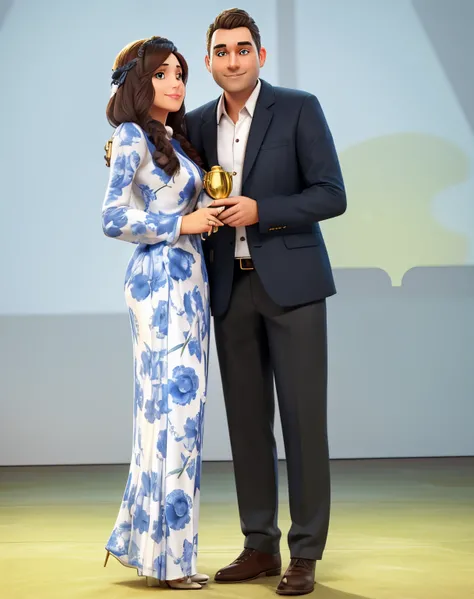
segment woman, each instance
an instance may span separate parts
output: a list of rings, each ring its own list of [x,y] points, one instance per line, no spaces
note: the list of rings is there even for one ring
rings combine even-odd
[[[208,280],[199,235],[223,225],[217,218],[219,209],[197,207],[202,188],[199,158],[183,136],[184,98],[188,71],[186,62],[169,39],[154,37],[130,44],[117,56],[112,77],[112,95],[107,108],[108,121],[116,128],[112,141],[110,178],[103,206],[103,230],[107,236],[138,244],[129,264],[125,279],[125,292],[132,328],[135,379],[133,453],[126,489],[115,526],[106,547],[106,564],[110,553],[124,565],[136,568],[139,575],[146,576],[148,585],[182,589],[199,589],[209,578],[196,572],[203,416],[206,397],[209,338]]]

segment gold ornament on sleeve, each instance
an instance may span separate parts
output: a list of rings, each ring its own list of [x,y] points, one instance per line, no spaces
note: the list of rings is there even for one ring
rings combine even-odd
[[[106,143],[104,147],[105,153],[104,157],[106,164],[107,167],[111,167],[110,166],[112,151],[112,146],[113,140],[111,137]]]

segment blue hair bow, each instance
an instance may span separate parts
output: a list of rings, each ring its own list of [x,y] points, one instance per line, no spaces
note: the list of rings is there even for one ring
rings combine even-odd
[[[118,68],[113,71],[112,76],[112,85],[116,86],[117,90],[124,83],[127,75],[130,70],[135,67],[137,63],[137,59],[133,59],[133,60]]]

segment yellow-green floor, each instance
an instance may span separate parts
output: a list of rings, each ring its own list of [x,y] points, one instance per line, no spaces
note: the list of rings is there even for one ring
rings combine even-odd
[[[325,599],[466,599],[474,596],[474,458],[341,461],[332,462],[333,484],[332,516],[329,539],[324,560],[318,563],[316,589],[310,597]],[[134,571],[124,568],[113,559],[103,569],[104,545],[115,519],[127,474],[126,466],[0,467],[0,599],[131,599],[176,591],[147,588]],[[233,560],[242,548],[231,463],[205,463],[202,481],[199,569],[211,575],[220,567]],[[208,598],[273,597],[278,578],[270,578],[237,585],[210,584],[199,596]],[[289,559],[285,536],[289,523],[285,465],[280,463],[281,506],[280,523],[283,533],[282,553],[284,562]]]

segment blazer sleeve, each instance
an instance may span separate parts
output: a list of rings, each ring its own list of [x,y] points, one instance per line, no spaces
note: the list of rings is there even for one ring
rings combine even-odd
[[[346,195],[341,171],[333,139],[320,104],[314,95],[308,94],[303,101],[297,123],[296,138],[296,152],[305,187],[301,193],[290,195],[279,195],[257,198],[259,217],[259,229],[261,233],[267,233],[273,230],[289,227],[297,227],[335,217],[344,213],[346,209]]]

